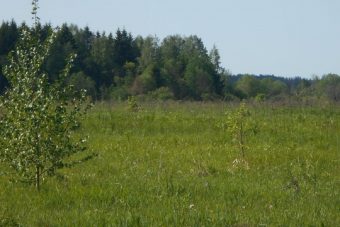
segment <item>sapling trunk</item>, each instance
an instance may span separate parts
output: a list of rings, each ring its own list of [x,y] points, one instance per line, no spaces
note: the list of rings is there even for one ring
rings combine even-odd
[[[239,130],[240,136],[240,148],[243,159],[245,157],[244,150],[243,134],[243,124],[244,123],[240,122],[240,132]]]
[[[40,166],[38,165],[36,165],[36,170],[35,185],[37,190],[40,191],[40,181],[41,173]]]

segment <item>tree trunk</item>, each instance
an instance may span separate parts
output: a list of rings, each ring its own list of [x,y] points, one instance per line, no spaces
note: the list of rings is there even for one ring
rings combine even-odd
[[[244,148],[243,133],[243,124],[241,121],[240,128],[240,133],[239,131],[240,135],[240,144],[241,152],[243,159],[245,156],[244,152]]]
[[[37,164],[36,169],[35,185],[37,190],[40,191],[40,176],[41,175],[40,171],[41,173],[40,168]]]

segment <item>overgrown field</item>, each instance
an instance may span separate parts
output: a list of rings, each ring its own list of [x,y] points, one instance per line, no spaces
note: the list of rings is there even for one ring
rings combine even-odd
[[[144,104],[139,111],[135,112],[127,110],[127,105],[98,105],[92,109],[84,123],[84,128],[78,133],[90,135],[89,142],[90,152],[96,152],[98,156],[88,161],[61,171],[59,176],[45,179],[41,192],[37,192],[34,187],[22,183],[8,182],[9,176],[0,176],[0,226],[20,225],[25,226],[340,226],[340,108],[332,106],[324,107],[273,107],[267,106],[249,107],[251,114],[249,118],[256,127],[253,132],[245,137],[247,148],[243,160],[226,129],[226,112],[234,111],[235,107],[220,103],[169,103],[167,104]]]

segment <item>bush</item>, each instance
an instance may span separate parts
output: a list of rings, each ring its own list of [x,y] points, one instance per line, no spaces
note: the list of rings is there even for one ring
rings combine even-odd
[[[111,98],[114,100],[118,101],[127,100],[130,94],[129,93],[125,87],[116,87],[112,88],[111,94]]]
[[[171,100],[175,98],[174,95],[171,90],[167,87],[161,87],[153,91],[148,93],[148,95],[151,99],[156,100],[166,101],[167,100]]]

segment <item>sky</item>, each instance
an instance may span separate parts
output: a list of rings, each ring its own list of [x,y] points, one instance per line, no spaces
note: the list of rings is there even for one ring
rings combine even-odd
[[[242,73],[259,74],[273,74],[277,76],[290,77],[300,76],[301,77],[310,78],[315,75],[321,76],[328,73],[335,73],[340,74],[340,0],[57,0],[40,0],[39,16],[43,23],[48,22],[55,26],[65,23],[71,23],[82,27],[89,26],[92,31],[99,31],[114,32],[119,28],[124,28],[135,36],[155,35],[161,39],[169,35],[179,34],[184,36],[197,35],[202,39],[209,50],[215,45],[219,49],[221,57],[221,65],[234,74]],[[0,11],[0,21],[8,21],[12,19],[19,23],[25,21],[31,25],[31,0],[2,0]]]

